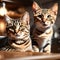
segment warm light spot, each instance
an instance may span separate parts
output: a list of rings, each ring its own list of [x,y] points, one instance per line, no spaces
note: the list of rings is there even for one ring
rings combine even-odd
[[[6,9],[2,7],[1,9],[0,7],[0,15],[3,16],[7,13],[7,10]]]
[[[0,23],[0,26],[1,30],[4,30],[5,26],[4,27],[4,23]]]
[[[4,32],[6,29],[6,23],[4,21],[0,21],[0,32]]]
[[[0,15],[3,16],[7,14],[7,10],[5,6],[5,4],[4,2],[2,7],[0,7]]]

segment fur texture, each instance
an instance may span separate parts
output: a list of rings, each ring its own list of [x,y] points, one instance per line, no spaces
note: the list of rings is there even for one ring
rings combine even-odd
[[[51,41],[53,33],[53,26],[56,20],[58,8],[58,4],[56,4],[58,3],[54,4],[54,6],[49,9],[45,9],[41,8],[40,7],[36,2],[34,2],[32,8],[33,8],[34,18],[34,23],[35,27],[33,28],[32,35],[32,40],[33,40],[37,43],[40,50],[40,52],[45,52],[50,53],[51,51]]]

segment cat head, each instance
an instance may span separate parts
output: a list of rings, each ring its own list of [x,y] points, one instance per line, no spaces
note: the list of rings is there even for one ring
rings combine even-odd
[[[35,23],[39,26],[43,28],[47,28],[48,27],[53,26],[56,20],[58,9],[58,4],[56,2],[51,8],[47,9],[44,9],[39,6],[36,2],[34,2],[32,7],[34,15],[35,21]]]
[[[7,32],[9,36],[13,38],[18,38],[16,39],[20,38],[24,38],[23,37],[26,31],[30,32],[28,30],[30,29],[29,25],[30,25],[29,21],[30,23],[29,13],[27,12],[25,12],[22,17],[21,17],[18,19],[13,19],[8,16],[6,16],[7,28]]]

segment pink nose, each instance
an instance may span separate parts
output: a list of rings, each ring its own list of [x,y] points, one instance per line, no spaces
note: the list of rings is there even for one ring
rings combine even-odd
[[[16,29],[15,32],[18,33],[18,29]]]

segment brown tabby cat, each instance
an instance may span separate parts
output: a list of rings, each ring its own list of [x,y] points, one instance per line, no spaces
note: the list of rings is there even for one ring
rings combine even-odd
[[[1,49],[7,51],[8,51],[16,49],[14,50],[18,51],[22,51],[23,52],[28,51],[32,51],[32,45],[30,35],[30,20],[29,13],[27,12],[25,12],[23,16],[18,19],[15,19],[8,16],[4,16],[6,17],[7,27],[7,36],[10,38],[8,42],[11,47],[12,48],[7,48],[9,47],[6,48]]]
[[[49,9],[45,9],[41,8],[40,7],[35,1],[33,4],[33,7],[34,19],[34,23],[35,27],[33,28],[32,35],[32,41],[33,39],[36,43],[37,41],[38,47],[39,45],[40,52],[45,52],[50,53],[51,51],[51,41],[53,33],[53,26],[56,20],[57,14],[58,6],[57,2],[55,5],[54,3],[54,6]]]

